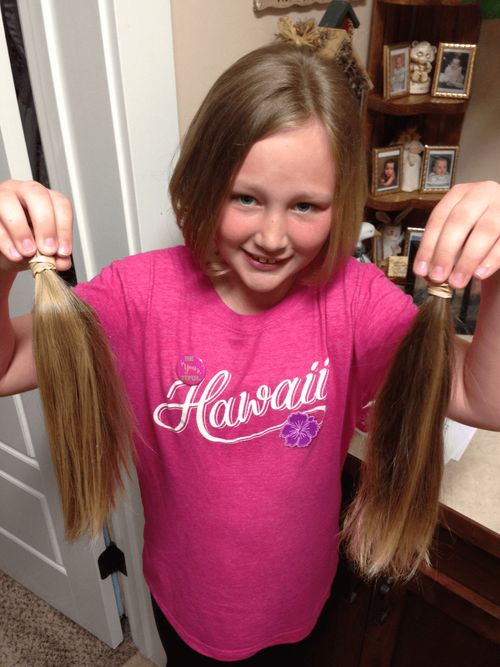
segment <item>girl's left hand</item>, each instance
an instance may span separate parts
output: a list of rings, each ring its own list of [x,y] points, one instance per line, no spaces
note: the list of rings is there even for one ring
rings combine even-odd
[[[464,287],[472,277],[482,280],[489,277],[500,268],[500,184],[491,181],[455,185],[435,207],[429,219],[416,256],[413,268],[415,274],[426,278],[435,283],[448,282],[453,289]]]

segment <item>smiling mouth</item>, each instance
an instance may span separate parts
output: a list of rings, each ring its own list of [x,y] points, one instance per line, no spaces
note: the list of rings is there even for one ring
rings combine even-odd
[[[260,262],[258,263],[267,264],[276,264],[278,260],[268,258],[260,257],[253,255],[251,255],[254,260]]]
[[[275,258],[270,258],[256,255],[251,253],[247,251],[244,251],[250,258],[260,264],[267,265],[275,265],[280,264],[285,262],[287,258],[284,258],[279,260]]]

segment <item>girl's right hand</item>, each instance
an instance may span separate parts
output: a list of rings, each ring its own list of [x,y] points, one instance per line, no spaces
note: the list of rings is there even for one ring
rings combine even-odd
[[[9,271],[20,271],[28,268],[28,261],[37,251],[42,254],[55,257],[57,271],[65,271],[71,267],[72,237],[72,208],[68,199],[58,192],[46,188],[38,182],[9,180],[0,183],[0,270]]]

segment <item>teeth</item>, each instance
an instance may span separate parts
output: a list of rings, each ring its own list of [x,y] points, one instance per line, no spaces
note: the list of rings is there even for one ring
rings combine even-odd
[[[278,260],[274,259],[264,258],[256,256],[252,256],[253,258],[254,259],[260,263],[265,264],[276,264]]]

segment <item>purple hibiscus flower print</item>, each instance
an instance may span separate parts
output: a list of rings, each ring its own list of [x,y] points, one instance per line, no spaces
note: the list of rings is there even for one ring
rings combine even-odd
[[[285,445],[291,447],[307,447],[319,431],[320,426],[315,418],[305,413],[297,412],[290,415],[280,431],[280,435],[285,441]]]

